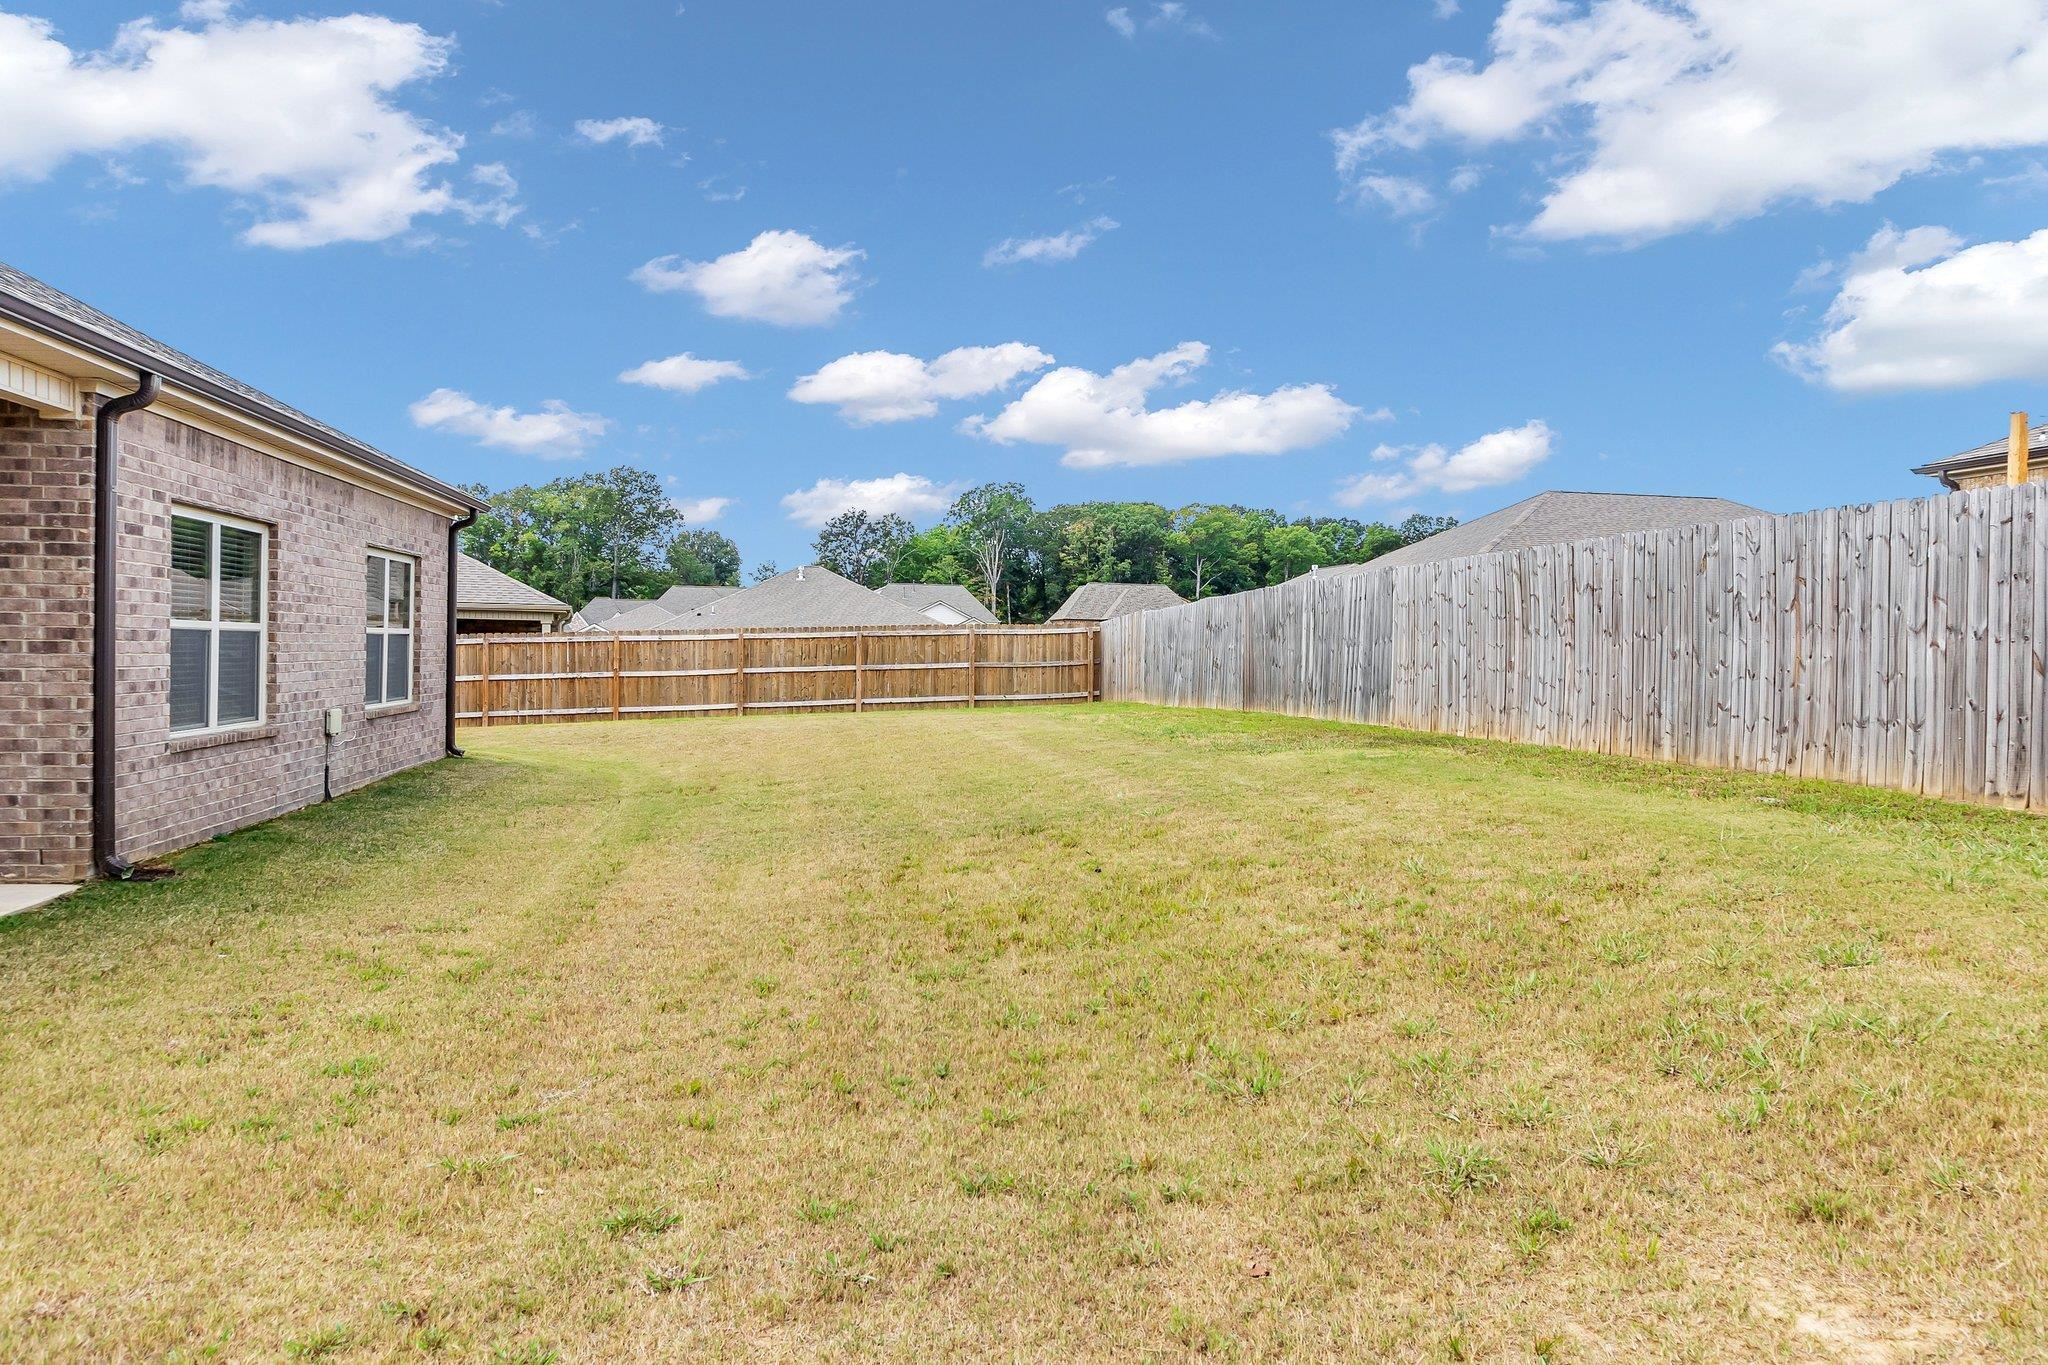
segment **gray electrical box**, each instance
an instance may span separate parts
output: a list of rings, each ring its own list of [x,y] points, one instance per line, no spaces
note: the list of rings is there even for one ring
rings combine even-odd
[[[339,708],[328,708],[324,714],[324,734],[330,738],[341,734],[343,719],[343,711]]]

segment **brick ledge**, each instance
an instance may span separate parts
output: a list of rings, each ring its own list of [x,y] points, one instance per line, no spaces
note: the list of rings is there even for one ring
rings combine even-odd
[[[237,743],[274,739],[282,732],[274,722],[259,726],[186,737],[172,737],[166,741],[164,753],[176,753],[209,749]]]

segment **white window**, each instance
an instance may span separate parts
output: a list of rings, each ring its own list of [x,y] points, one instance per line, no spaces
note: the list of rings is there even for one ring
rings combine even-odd
[[[366,563],[366,639],[365,702],[372,707],[408,702],[412,697],[415,560],[382,551],[370,551]]]
[[[170,730],[177,735],[260,725],[265,713],[267,533],[260,525],[180,507],[171,518],[171,615]]]

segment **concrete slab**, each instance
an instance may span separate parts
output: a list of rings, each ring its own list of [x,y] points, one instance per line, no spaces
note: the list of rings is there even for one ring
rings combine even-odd
[[[55,900],[77,889],[77,885],[63,884],[26,885],[22,884],[0,884],[0,917],[28,911]]]

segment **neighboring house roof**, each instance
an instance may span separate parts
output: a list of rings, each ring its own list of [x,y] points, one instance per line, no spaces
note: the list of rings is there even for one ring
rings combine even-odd
[[[930,620],[911,608],[814,564],[784,573],[676,618],[665,627],[678,630],[858,626],[931,625]]]
[[[485,612],[496,609],[512,609],[526,612],[543,611],[565,613],[569,611],[567,604],[506,574],[487,564],[464,553],[457,553],[457,611]]]
[[[580,609],[578,614],[588,626],[597,627],[624,612],[650,604],[647,599],[632,599],[601,596],[593,598]]]
[[[875,591],[927,616],[934,605],[942,605],[963,620],[985,624],[998,624],[998,618],[991,610],[964,587],[953,584],[889,583]]]
[[[666,590],[657,600],[659,605],[677,614],[693,610],[740,591],[738,587],[718,586],[677,585]]]
[[[123,323],[21,271],[0,262],[0,313],[121,363],[150,371],[191,393],[240,410],[300,437],[326,446],[384,474],[463,507],[480,510],[488,505],[474,494],[437,479]]]
[[[666,629],[679,615],[657,601],[644,603],[609,617],[594,628],[604,631],[637,631]]]
[[[1735,520],[1766,514],[1761,509],[1720,498],[1562,491],[1545,491],[1472,521],[1461,524],[1361,564],[1332,566],[1318,571],[1320,577],[1633,533],[1640,531]]]
[[[1185,600],[1164,584],[1087,583],[1075,589],[1057,611],[1048,619],[1052,622],[1071,621],[1098,622],[1153,609],[1183,605]]]
[[[2002,437],[1994,441],[1912,468],[1911,473],[1934,477],[1950,488],[1954,488],[1956,476],[1996,471],[2002,473],[2007,467],[2009,437]],[[2029,463],[2048,455],[2048,423],[2031,427],[2029,431]]]

